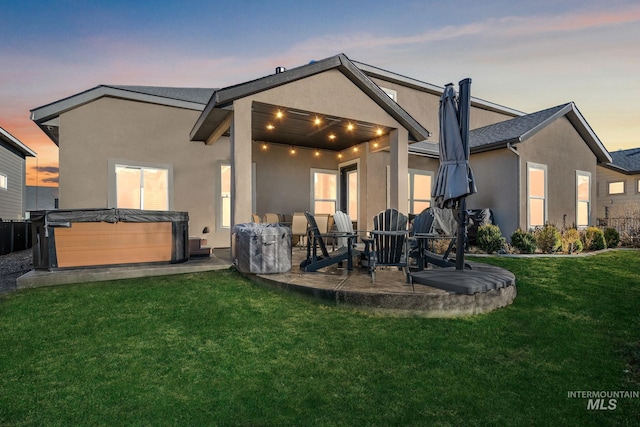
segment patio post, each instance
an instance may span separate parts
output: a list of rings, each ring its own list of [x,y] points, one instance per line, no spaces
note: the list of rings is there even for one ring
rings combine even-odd
[[[390,141],[390,193],[389,207],[394,208],[403,213],[407,214],[408,206],[408,133],[405,128],[392,130],[389,135]]]
[[[251,116],[251,103],[244,100],[235,100],[234,105],[233,117],[230,130],[231,164],[231,226],[238,224],[251,222],[252,206],[252,180],[251,176],[252,166],[252,139]]]

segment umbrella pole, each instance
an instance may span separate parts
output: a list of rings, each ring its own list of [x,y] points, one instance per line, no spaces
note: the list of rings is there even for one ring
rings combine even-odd
[[[464,255],[465,245],[466,227],[467,219],[466,202],[466,198],[462,197],[459,203],[458,210],[456,217],[456,221],[458,222],[458,227],[456,247],[456,270],[464,270]]]

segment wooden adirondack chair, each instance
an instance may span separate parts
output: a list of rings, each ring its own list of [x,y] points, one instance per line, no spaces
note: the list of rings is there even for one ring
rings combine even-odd
[[[371,238],[364,242],[370,247],[369,258],[369,271],[371,275],[372,283],[375,283],[375,271],[377,266],[392,266],[397,267],[403,270],[407,276],[407,282],[411,281],[408,272],[408,233],[407,224],[408,220],[407,216],[394,209],[388,209],[381,212],[373,218],[374,222],[374,230],[369,232]]]
[[[455,261],[449,258],[453,245],[456,240],[455,234],[451,235],[439,234],[434,228],[435,218],[432,208],[428,208],[414,218],[410,236],[410,258],[416,259],[416,265],[418,270],[424,269],[428,263],[442,268],[455,267]],[[443,255],[437,254],[430,250],[429,243],[439,239],[450,240],[448,247]],[[469,264],[465,264],[465,268],[470,269]]]
[[[309,212],[305,212],[305,216],[309,224],[307,238],[307,258],[300,264],[300,268],[304,271],[309,272],[314,272],[321,268],[329,266],[347,260],[347,268],[350,272],[353,268],[353,257],[358,255],[358,251],[354,249],[351,240],[358,236],[354,233],[322,233],[318,226],[314,216]],[[340,237],[347,238],[349,241],[346,246],[329,253],[323,237]],[[321,255],[318,254],[318,249],[320,249]]]

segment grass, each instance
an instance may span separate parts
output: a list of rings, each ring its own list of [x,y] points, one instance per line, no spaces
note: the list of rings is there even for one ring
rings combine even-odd
[[[297,295],[262,288],[229,271],[41,288],[0,296],[0,425],[345,425],[456,425],[635,425],[640,417],[640,399],[618,399],[616,410],[587,410],[587,399],[567,398],[569,391],[640,390],[640,252],[618,251],[585,258],[481,259],[511,269],[517,276],[518,296],[512,305],[485,315],[460,319],[436,319],[385,317],[319,303]]]

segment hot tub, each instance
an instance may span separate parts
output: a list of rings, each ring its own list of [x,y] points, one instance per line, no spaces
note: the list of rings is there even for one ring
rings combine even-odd
[[[189,258],[188,235],[188,213],[169,211],[148,211],[128,209],[76,209],[68,210],[31,211],[34,269],[44,270],[85,267],[186,262]]]

